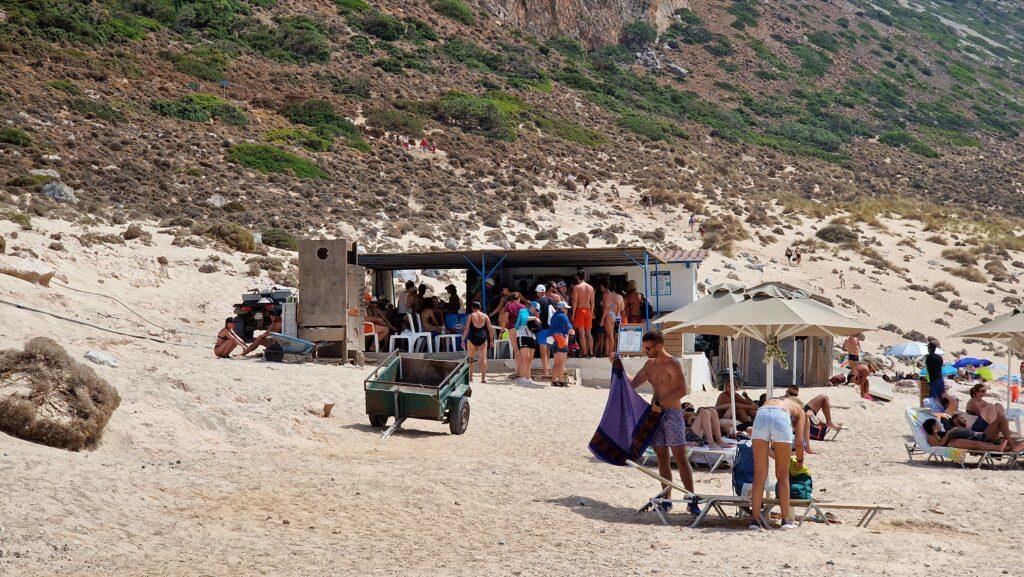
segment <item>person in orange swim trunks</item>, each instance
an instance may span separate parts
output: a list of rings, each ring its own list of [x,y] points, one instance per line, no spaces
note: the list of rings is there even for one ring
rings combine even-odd
[[[591,332],[594,314],[593,313],[595,297],[595,289],[586,282],[586,271],[580,270],[576,272],[577,282],[573,287],[571,304],[573,309],[573,326],[576,331],[580,347],[580,355],[587,358],[592,357],[594,349],[593,336]]]

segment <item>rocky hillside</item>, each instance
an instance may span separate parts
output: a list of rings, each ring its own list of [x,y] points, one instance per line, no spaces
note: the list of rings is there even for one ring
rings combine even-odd
[[[357,237],[376,248],[457,245],[486,240],[503,246],[537,244],[691,243],[669,223],[659,230],[601,226],[608,214],[639,214],[645,204],[702,213],[708,231],[704,246],[723,251],[752,234],[766,246],[774,242],[791,214],[864,223],[878,213],[915,217],[936,230],[973,222],[972,237],[994,250],[1019,247],[1017,216],[1024,214],[1021,128],[1024,124],[1024,18],[1020,4],[1008,2],[845,0],[793,2],[734,0],[708,2],[634,1],[296,0],[97,0],[0,0],[0,216],[24,222],[45,215],[99,222],[158,219],[185,244],[203,244],[203,235],[256,251],[250,231],[281,247],[312,230]],[[592,202],[588,230],[570,235],[548,217],[566,199]],[[405,146],[404,139],[427,139],[428,147]]]

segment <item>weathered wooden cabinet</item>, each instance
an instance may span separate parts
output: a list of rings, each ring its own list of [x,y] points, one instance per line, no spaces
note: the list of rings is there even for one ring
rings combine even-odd
[[[364,347],[363,330],[363,312],[359,299],[365,276],[365,268],[350,264],[354,259],[355,244],[344,239],[327,240],[301,240],[299,244],[299,278],[298,337],[313,341],[331,341],[338,344],[333,347],[322,347],[321,351],[331,356],[347,357],[349,351],[362,351]]]

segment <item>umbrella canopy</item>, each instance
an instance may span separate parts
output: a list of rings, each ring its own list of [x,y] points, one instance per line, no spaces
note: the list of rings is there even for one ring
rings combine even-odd
[[[1024,311],[1015,308],[1011,313],[997,317],[989,322],[955,333],[952,337],[961,338],[1004,339],[1010,339],[1024,335]]]
[[[914,358],[926,356],[928,354],[927,343],[917,342],[906,342],[891,347],[884,353],[888,356],[900,358]],[[936,354],[943,355],[947,354],[941,348],[936,348]]]
[[[744,299],[744,290],[742,286],[733,284],[720,284],[712,287],[708,295],[698,300],[659,318],[654,322],[661,323],[671,322],[676,323],[686,323],[717,311]],[[677,331],[683,327],[677,325],[666,329],[665,333]]]
[[[763,343],[776,342],[787,337],[806,336],[835,337],[857,334],[875,328],[840,313],[831,307],[798,293],[785,293],[786,296],[774,296],[765,292],[758,291],[747,295],[743,301],[727,306],[707,315],[685,323],[676,329],[684,332],[716,335],[730,337],[747,336]],[[773,394],[774,370],[768,369],[766,386],[769,397]]]
[[[985,359],[979,359],[971,357],[964,357],[953,363],[953,367],[957,368],[974,367],[983,367],[991,365],[992,361]]]
[[[943,365],[941,370],[942,376],[953,376],[958,373],[957,369],[952,365],[947,363]],[[920,370],[920,375],[927,376],[927,370],[928,369],[924,368]]]

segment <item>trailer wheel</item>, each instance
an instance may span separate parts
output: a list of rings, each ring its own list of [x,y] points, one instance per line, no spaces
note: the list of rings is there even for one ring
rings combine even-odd
[[[450,410],[449,418],[450,432],[455,435],[461,435],[467,430],[470,413],[470,404],[468,398],[461,397],[452,410]]]
[[[369,420],[372,427],[377,428],[381,428],[385,427],[388,419],[388,415],[373,415],[369,415]]]

